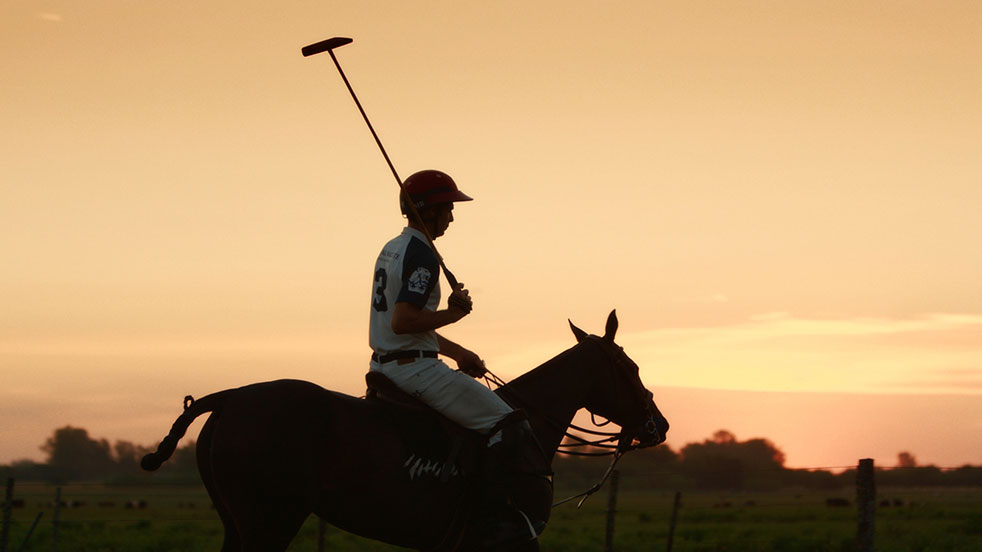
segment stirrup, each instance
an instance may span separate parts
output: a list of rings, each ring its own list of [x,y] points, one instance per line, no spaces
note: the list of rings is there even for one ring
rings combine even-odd
[[[538,530],[533,525],[530,519],[523,511],[516,509],[516,511],[520,514],[522,518],[525,522],[530,532],[531,537],[527,540],[535,540],[544,529],[544,524],[540,523],[539,525],[542,525],[542,528]]]

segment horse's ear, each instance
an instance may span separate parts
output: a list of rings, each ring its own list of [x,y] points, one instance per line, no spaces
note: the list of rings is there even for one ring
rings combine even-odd
[[[569,322],[570,327],[573,333],[576,338],[577,342],[581,342],[586,338],[588,334],[574,325],[570,320]]]
[[[616,315],[616,309],[609,314],[606,324],[605,333],[603,338],[608,341],[613,342],[615,334],[617,330],[618,326],[618,321]]]

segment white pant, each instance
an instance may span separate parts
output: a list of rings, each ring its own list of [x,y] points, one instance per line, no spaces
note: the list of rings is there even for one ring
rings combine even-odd
[[[401,365],[396,360],[383,364],[373,361],[370,365],[370,370],[380,372],[391,380],[396,386],[463,427],[485,433],[513,410],[507,403],[478,381],[462,372],[453,370],[440,359],[423,358]]]

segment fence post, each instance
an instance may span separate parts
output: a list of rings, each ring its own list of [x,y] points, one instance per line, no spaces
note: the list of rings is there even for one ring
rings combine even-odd
[[[671,552],[673,545],[674,533],[675,531],[680,504],[681,492],[677,490],[674,497],[673,509],[672,513],[667,543],[667,551]]]
[[[619,470],[613,470],[609,481],[610,489],[608,503],[606,526],[605,552],[613,552],[614,548],[613,544],[614,536],[614,530],[617,498],[619,475]]]
[[[9,537],[9,531],[11,520],[14,482],[13,478],[8,477],[6,481],[6,486],[5,499],[3,505],[3,509],[2,530],[0,530],[0,552],[7,552],[8,541]]]
[[[59,519],[61,504],[61,499],[62,489],[59,485],[56,489],[52,523],[52,552],[57,552],[57,543]]]
[[[858,466],[856,483],[857,489],[858,522],[857,535],[857,551],[862,552],[872,552],[874,548],[876,493],[874,475],[874,459],[861,459]]]

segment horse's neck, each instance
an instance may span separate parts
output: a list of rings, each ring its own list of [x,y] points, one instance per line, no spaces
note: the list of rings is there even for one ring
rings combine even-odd
[[[597,361],[595,348],[580,344],[566,351],[535,369],[516,379],[500,391],[515,406],[524,409],[540,443],[551,460],[576,412],[585,406],[587,396],[595,383],[591,367]]]

